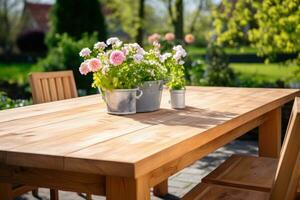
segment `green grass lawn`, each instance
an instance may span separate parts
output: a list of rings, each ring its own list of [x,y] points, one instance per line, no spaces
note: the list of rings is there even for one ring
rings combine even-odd
[[[10,83],[16,83],[20,85],[21,85],[28,82],[28,74],[31,72],[41,71],[44,69],[41,67],[36,67],[32,64],[18,63],[12,63],[8,64],[4,63],[0,63],[0,80],[7,81]]]
[[[239,80],[248,80],[252,82],[258,83],[258,84],[266,82],[270,83],[274,83],[278,80],[281,80],[287,83],[294,82],[300,82],[300,73],[298,73],[300,68],[296,66],[289,66],[277,64],[250,63],[231,63],[230,65],[238,74]],[[41,67],[36,67],[32,64],[8,64],[0,63],[0,81],[2,80],[7,81],[11,83],[16,83],[21,85],[28,82],[28,74],[31,72],[41,71],[44,69]]]
[[[242,54],[251,53],[256,54],[256,49],[251,47],[244,47],[240,49],[236,48],[225,48],[225,52],[228,54]],[[193,45],[186,47],[188,54],[194,56],[192,55],[197,55],[201,54],[202,55],[206,53],[206,48],[204,47],[191,46]]]
[[[277,81],[277,80],[281,80],[287,83],[294,82],[300,82],[300,73],[298,73],[300,69],[300,68],[294,65],[287,66],[287,65],[274,64],[252,63],[231,63],[230,65],[234,70],[234,71],[238,73],[239,78],[243,80],[253,80],[258,83],[267,82],[273,83]]]

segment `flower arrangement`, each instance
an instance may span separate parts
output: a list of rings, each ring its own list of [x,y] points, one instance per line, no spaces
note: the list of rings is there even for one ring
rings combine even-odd
[[[167,84],[170,90],[181,90],[185,88],[185,84],[183,60],[186,55],[186,52],[181,45],[174,46],[171,52],[161,53],[161,45],[157,40],[160,35],[153,35],[153,45],[146,51],[138,43],[124,43],[116,37],[109,38],[106,42],[97,42],[94,46],[92,50],[88,48],[83,48],[79,54],[84,59],[79,68],[81,74],[86,75],[93,72],[93,87],[99,88],[106,103],[108,112],[114,114],[132,114],[136,112],[148,112],[158,110],[160,106],[163,82],[167,80]],[[171,34],[165,36],[171,41],[175,36]]]
[[[181,45],[176,45],[178,46],[174,46],[172,52],[163,54],[161,60],[167,68],[168,70],[168,79],[167,86],[168,86],[170,90],[180,90],[185,88],[184,65],[183,67],[184,61],[182,60],[186,57],[187,53]]]
[[[93,50],[86,48],[82,49],[79,54],[84,60],[79,69],[81,74],[85,75],[91,72],[93,73],[93,82],[92,86],[100,88],[103,91],[117,89],[131,89],[136,88],[146,81],[165,79],[167,70],[166,68],[160,60],[159,44],[155,43],[149,51],[146,51],[136,43],[125,44],[116,37],[111,37],[106,42],[97,42],[94,46]]]

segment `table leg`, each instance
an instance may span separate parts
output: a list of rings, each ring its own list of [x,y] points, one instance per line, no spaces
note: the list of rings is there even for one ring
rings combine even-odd
[[[280,154],[281,144],[281,107],[279,107],[267,113],[267,119],[259,128],[259,156],[270,157],[278,158]]]
[[[106,177],[106,196],[107,200],[150,200],[150,189],[148,179],[144,178],[135,179],[120,177],[107,176],[109,177]]]
[[[50,189],[50,200],[59,200],[59,191],[56,189]]]
[[[163,197],[167,195],[168,193],[168,180],[166,180],[157,185],[153,188],[153,194],[158,197]]]
[[[3,200],[13,200],[13,196],[12,185],[7,183],[0,183],[0,199]]]

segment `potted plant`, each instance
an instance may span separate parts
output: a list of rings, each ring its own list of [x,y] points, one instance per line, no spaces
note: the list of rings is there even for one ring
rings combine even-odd
[[[93,50],[86,48],[82,49],[79,55],[84,58],[84,62],[80,66],[79,70],[81,74],[85,75],[91,72],[93,73],[93,82],[92,86],[99,89],[106,104],[108,113],[121,115],[128,114],[132,114],[136,113],[136,99],[138,99],[142,96],[142,92],[137,88],[141,83],[138,73],[139,71],[139,63],[136,58],[142,56],[145,52],[134,44],[124,44],[118,38],[114,37],[109,39],[105,42],[99,42],[95,44]]]
[[[139,88],[143,91],[143,96],[137,100],[137,112],[149,112],[157,110],[160,108],[161,99],[162,95],[164,79],[166,78],[167,73],[167,69],[161,61],[160,49],[160,45],[158,42],[154,42],[152,48],[148,51],[144,53],[143,58],[138,67],[138,71],[139,77],[142,83]]]
[[[167,85],[170,91],[170,99],[171,107],[175,109],[181,109],[185,108],[185,79],[184,68],[183,64],[184,64],[183,58],[187,55],[186,52],[181,45],[176,45],[173,49],[172,53],[167,53],[163,54],[164,60],[164,62],[168,69],[168,80]]]

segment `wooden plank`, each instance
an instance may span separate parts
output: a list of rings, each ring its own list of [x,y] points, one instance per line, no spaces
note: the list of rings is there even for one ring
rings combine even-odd
[[[187,91],[187,108],[181,111],[171,110],[168,102],[169,96],[165,91],[162,102],[162,109],[157,112],[120,117],[106,114],[104,110],[106,105],[99,103],[99,107],[104,109],[100,112],[87,111],[83,115],[77,109],[83,105],[87,106],[91,104],[77,100],[60,103],[48,104],[48,107],[41,106],[39,111],[33,110],[36,115],[28,115],[30,109],[24,110],[16,118],[12,117],[14,112],[8,112],[12,121],[19,120],[14,128],[12,123],[10,123],[11,128],[7,128],[6,131],[18,129],[22,134],[9,134],[0,138],[1,150],[11,155],[19,154],[16,159],[11,156],[7,160],[12,163],[27,166],[26,156],[41,158],[54,157],[64,158],[64,168],[72,171],[81,170],[96,171],[97,167],[104,165],[105,173],[108,173],[106,166],[115,166],[117,170],[125,166],[130,170],[134,164],[136,177],[151,171],[156,168],[181,157],[185,154],[220,137],[278,107],[292,99],[295,95],[300,94],[298,90],[255,89],[233,88],[207,88],[189,87]],[[47,115],[47,113],[53,113],[50,118],[45,117],[42,121],[37,120],[38,125],[24,125],[23,119],[29,124],[29,118],[39,115]],[[60,114],[66,110],[66,106],[70,111],[73,107],[74,112],[66,115]],[[100,101],[100,96],[96,96],[92,99],[87,101],[95,102]],[[59,122],[60,118],[64,119],[68,115],[75,115],[75,117]],[[6,125],[0,122],[0,130],[2,125],[5,130]],[[111,169],[111,173],[117,173],[116,169]],[[50,122],[44,126],[44,121]],[[33,164],[28,160],[30,166]],[[39,162],[39,166],[44,164]],[[132,176],[132,172],[127,176]],[[25,131],[33,131],[28,133]]]
[[[150,188],[147,181],[144,177],[139,179],[132,179],[120,177],[115,177],[109,176],[107,177],[106,178],[106,196],[107,200],[121,200],[119,199],[126,200],[150,200]]]
[[[77,97],[77,91],[72,71],[59,71],[57,72],[43,72],[31,73],[30,76],[30,84],[32,88],[33,99],[35,104],[48,102],[55,101],[59,99],[67,99]],[[57,79],[63,81],[58,81],[58,84],[55,83],[55,78],[59,78]],[[41,81],[41,86],[40,84]]]
[[[91,193],[97,195],[105,195],[105,177],[97,175],[84,173],[77,173],[62,171],[31,168],[22,168],[10,166],[4,166],[2,165],[0,169],[0,181],[3,183],[13,183],[15,182],[30,186],[50,188],[58,190],[70,191],[87,193]]]
[[[231,187],[209,184],[200,183],[197,185],[181,199],[184,200],[221,200],[228,199],[241,200],[239,199],[248,200],[269,200],[269,193],[265,192],[249,190]]]
[[[279,160],[278,166],[276,172],[273,185],[271,192],[270,199],[275,200],[280,200],[282,199],[291,200],[296,198],[296,193],[299,182],[300,174],[300,142],[299,138],[300,122],[300,98],[296,98],[294,104],[289,122],[285,139],[283,145]]]
[[[65,96],[64,88],[63,85],[62,78],[60,77],[56,78],[55,77],[57,88],[60,88],[60,90],[58,90],[58,99],[61,100],[66,99]]]
[[[105,108],[105,105],[100,103],[102,102],[100,95],[90,95],[90,96],[75,98],[77,99],[69,99],[56,102],[51,102],[42,104],[38,104],[29,106],[21,107],[13,109],[5,110],[0,111],[0,126],[2,122],[10,121],[20,119],[24,119],[30,117],[46,114],[51,113],[57,112],[70,109],[74,109],[74,110],[82,106],[88,106],[88,105],[92,106],[97,104],[103,108]]]
[[[196,160],[200,159],[210,153],[223,146],[229,142],[239,137],[250,130],[260,125],[265,119],[264,115],[258,119],[256,119],[226,134],[204,145],[200,146],[196,149],[185,154],[181,157],[171,161],[163,165],[159,168],[153,170],[149,173],[150,181],[150,186],[152,187],[167,179],[169,177],[193,163]]]
[[[281,107],[280,107],[273,110],[268,113],[268,120],[265,121],[259,128],[259,155],[264,157],[268,157],[279,158],[281,146]]]
[[[72,94],[71,90],[70,81],[69,77],[64,77],[62,78],[63,84],[63,86],[65,94],[64,93],[65,98],[71,98],[73,97]]]
[[[48,79],[41,79],[42,89],[42,90],[37,92],[42,93],[44,98],[43,97],[43,102],[50,102],[51,100],[51,96],[49,86]]]
[[[58,88],[56,86],[55,79],[53,78],[49,78],[49,85],[51,97],[52,101],[56,101],[58,100],[58,96],[57,94]]]

